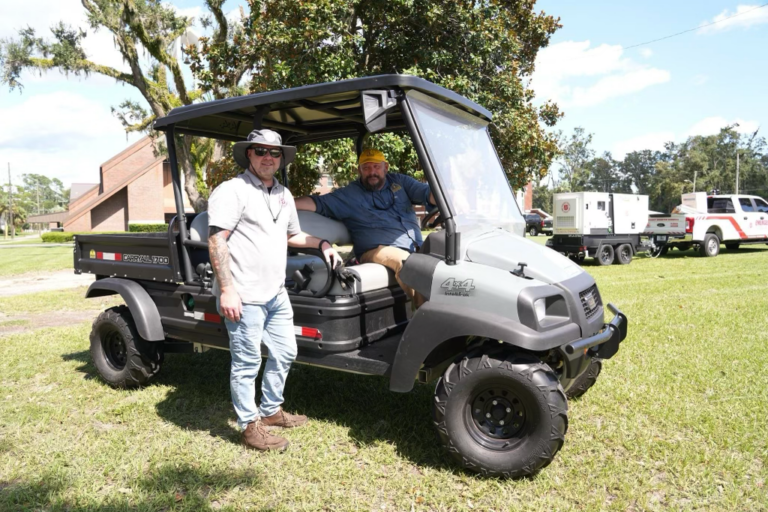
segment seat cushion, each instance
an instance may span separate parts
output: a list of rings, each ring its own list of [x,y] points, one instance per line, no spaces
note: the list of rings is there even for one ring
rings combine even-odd
[[[323,216],[314,212],[306,211],[298,211],[300,227],[302,231],[316,237],[327,240],[333,244],[342,245],[350,245],[352,242],[349,232],[343,223]]]
[[[359,281],[355,281],[352,289],[344,290],[337,281],[327,294],[333,296],[348,295],[352,293],[362,293],[398,285],[393,271],[382,265],[374,263],[367,263],[348,267],[350,271],[359,277]],[[313,270],[308,289],[315,292],[321,290],[326,282],[327,271],[324,263],[319,257],[306,255],[299,255],[295,256],[289,256],[286,269],[286,278],[292,280],[295,271],[303,269],[305,265],[309,265]]]
[[[208,212],[206,211],[198,214],[194,217],[190,226],[190,239],[196,241],[207,242],[209,229],[208,228]]]

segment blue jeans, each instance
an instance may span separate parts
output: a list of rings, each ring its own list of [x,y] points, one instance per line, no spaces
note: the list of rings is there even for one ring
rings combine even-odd
[[[243,304],[240,322],[233,322],[225,318],[225,324],[229,335],[231,356],[232,360],[230,378],[231,394],[237,417],[238,426],[243,430],[251,422],[276,413],[283,402],[283,393],[288,372],[297,354],[297,348],[293,320],[293,311],[287,293],[284,289],[266,304]],[[262,359],[261,350],[262,342],[268,350],[268,356],[262,380],[262,394],[260,407],[257,409],[255,401],[255,386]],[[217,310],[220,303],[217,299]]]

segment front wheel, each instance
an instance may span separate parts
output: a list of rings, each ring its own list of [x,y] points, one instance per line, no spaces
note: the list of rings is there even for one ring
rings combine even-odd
[[[127,306],[118,306],[102,312],[93,323],[90,339],[90,349],[92,360],[102,378],[112,386],[122,388],[135,388],[145,385],[159,372],[163,357],[161,344],[145,341],[140,337]]]
[[[720,246],[720,240],[716,234],[712,233],[707,233],[699,249],[700,255],[706,257],[714,257],[719,254]]]
[[[538,359],[527,355],[505,353],[501,351],[486,353],[477,351],[467,355],[458,362],[451,365],[437,383],[433,406],[433,419],[441,440],[453,457],[464,467],[484,475],[517,478],[533,474],[549,464],[563,445],[568,424],[566,396],[554,372]]]
[[[575,378],[566,391],[566,395],[568,399],[575,399],[584,395],[595,383],[602,369],[602,359],[596,357],[592,357],[589,365],[586,370]]]

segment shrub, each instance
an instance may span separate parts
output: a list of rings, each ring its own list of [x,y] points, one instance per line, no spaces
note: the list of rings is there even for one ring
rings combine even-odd
[[[167,232],[168,228],[168,224],[160,223],[156,223],[154,224],[129,224],[129,232],[143,233],[154,232]]]
[[[41,238],[44,243],[61,243],[72,242],[74,237],[76,233],[72,232],[49,232],[41,234]]]

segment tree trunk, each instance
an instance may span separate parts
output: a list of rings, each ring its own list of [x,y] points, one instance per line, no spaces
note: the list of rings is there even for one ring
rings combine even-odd
[[[207,201],[199,192],[197,188],[197,175],[190,156],[191,143],[193,138],[187,134],[181,137],[181,144],[177,144],[177,158],[178,164],[184,175],[184,189],[191,205],[197,214],[207,210]]]

